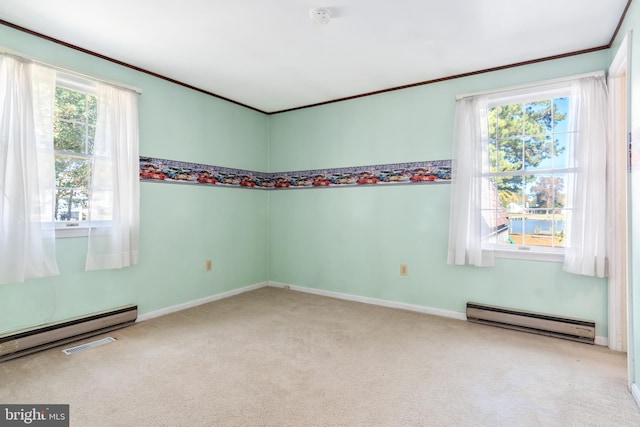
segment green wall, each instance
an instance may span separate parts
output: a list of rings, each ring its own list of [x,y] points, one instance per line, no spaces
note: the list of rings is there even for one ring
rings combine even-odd
[[[631,251],[629,260],[631,285],[631,327],[630,354],[634,358],[631,362],[632,368],[632,380],[638,388],[640,381],[640,170],[636,170],[631,176],[630,183],[631,205]],[[627,13],[625,20],[611,49],[611,61],[618,50],[619,46],[623,39],[628,33],[632,32],[628,41],[632,49],[630,61],[631,74],[629,80],[631,85],[629,92],[631,101],[630,122],[633,143],[640,148],[640,2],[633,1]],[[639,388],[636,393],[640,393]],[[639,394],[636,399],[640,399]]]
[[[456,267],[446,264],[448,233],[450,185],[274,191],[270,193],[270,280],[278,282],[448,310],[463,313],[467,301],[472,301],[596,320],[598,336],[607,336],[607,284],[605,280],[563,273],[561,263],[498,259],[494,268]],[[455,95],[604,69],[608,68],[609,52],[599,52],[526,66],[270,116],[270,166],[272,172],[281,171],[387,163],[447,159],[451,158]],[[408,264],[409,274],[406,278],[399,275],[401,262]]]
[[[61,275],[56,277],[0,286],[0,333],[85,314],[130,303],[137,303],[142,314],[267,280],[267,235],[268,205],[266,192],[141,182],[141,257],[137,266],[120,270],[84,272],[87,238],[57,239],[57,254]],[[267,140],[268,116],[67,48],[0,25],[0,45],[62,67],[141,88],[143,92],[139,99],[140,123],[140,155],[255,170],[267,170]],[[213,271],[205,272],[205,259],[213,259]]]

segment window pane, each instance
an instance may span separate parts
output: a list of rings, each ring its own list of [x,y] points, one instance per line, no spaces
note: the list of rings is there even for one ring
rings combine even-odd
[[[554,99],[554,132],[569,132],[568,122],[569,124],[569,115],[570,99],[566,97],[564,98],[558,98]]]
[[[497,117],[496,134],[497,138],[506,138],[523,134],[524,118],[524,113],[522,104],[512,104],[510,105],[504,105],[495,108]]]
[[[522,213],[515,214],[509,214],[509,224],[507,242],[506,240],[505,244],[517,246],[523,246],[524,237],[523,226],[524,221],[524,217]]]
[[[84,153],[85,145],[85,135],[86,129],[86,125],[63,121],[54,121],[54,150],[66,150],[80,153]]]
[[[508,218],[498,191],[498,178],[494,177],[483,181],[481,207],[484,224],[483,237],[484,240],[491,243],[504,243],[508,237]]]
[[[567,208],[567,198],[568,174],[556,174],[556,188],[555,205],[558,209]]]
[[[87,95],[87,118],[88,124],[94,126],[96,125],[97,113],[97,106],[96,97],[91,95]]]
[[[532,102],[526,104],[525,111],[526,111],[525,118],[525,126],[524,133],[528,135],[532,135],[550,133],[552,130],[552,105],[550,100],[540,100]]]
[[[516,204],[522,207],[524,207],[526,200],[525,200],[523,191],[524,185],[524,176],[501,176],[499,177],[494,177],[495,184],[501,207],[505,209],[509,209],[511,205]]]
[[[536,176],[529,176],[529,184],[527,188],[528,192],[528,207],[530,208],[530,212],[536,212],[553,207],[553,179],[551,175],[540,175]]]
[[[552,140],[550,135],[538,135],[534,136],[526,137],[524,144],[525,148],[525,169],[530,170],[551,169],[553,166],[552,161],[553,153]]]
[[[498,172],[498,161],[497,140],[494,138],[489,138],[489,144],[488,149],[489,153],[488,157],[489,165],[489,172]]]
[[[512,177],[503,177],[502,181],[499,185],[501,197],[509,220],[508,224],[507,237],[503,243],[510,245],[521,245],[523,240],[522,222],[528,205],[527,204],[524,191],[526,181],[524,176],[516,176]]]
[[[566,178],[565,174],[557,175],[545,175],[530,176],[529,195],[529,203],[530,207],[542,210],[551,210],[564,207],[566,203],[566,199],[565,184]]]
[[[496,178],[494,177],[483,179],[481,191],[482,191],[481,205],[481,209],[486,210],[496,210],[496,200],[498,200],[498,194],[496,188]]]
[[[488,134],[489,138],[494,139],[498,138],[497,125],[497,118],[500,107],[497,107],[488,109]]]
[[[524,179],[520,176],[509,176],[507,177],[493,177],[485,181],[487,185],[483,185],[482,209],[482,213],[485,229],[484,240],[490,243],[501,244],[510,244],[509,239],[509,230],[510,216],[509,212],[513,210],[517,212],[522,203],[523,195],[522,188]]]
[[[85,154],[89,154],[93,152],[93,145],[95,133],[95,126],[97,114],[97,106],[95,96],[62,87],[56,87],[54,131],[54,142],[56,150],[67,150]]]
[[[522,231],[523,245],[529,246],[550,247],[563,247],[563,219],[562,215],[549,214],[532,207],[523,218],[522,226]]]
[[[56,221],[86,221],[88,218],[88,213],[87,200],[84,193],[84,189],[66,189],[63,197],[60,198],[56,207]]]
[[[89,125],[87,129],[88,134],[87,137],[87,154],[93,155],[94,153],[95,134],[96,130],[95,126],[94,126]]]
[[[511,137],[513,138],[497,140],[497,170],[501,172],[518,171],[522,169],[523,165],[523,150],[524,142],[522,138],[518,137]]]
[[[57,87],[56,90],[55,104],[54,111],[57,118],[70,121],[79,122],[85,122],[87,109],[86,100],[86,94],[76,91],[61,87]]]
[[[554,168],[566,168],[569,166],[568,163],[567,151],[569,134],[555,134],[554,148],[554,157],[553,162]]]
[[[530,177],[529,192],[529,208],[526,215],[525,233],[526,235],[526,244],[532,246],[540,246],[551,247],[560,246],[559,239],[559,234],[563,229],[563,214],[562,209],[566,203],[565,182],[567,177],[563,174],[559,175],[544,174]]]
[[[82,220],[86,219],[88,192],[89,166],[91,161],[84,159],[80,159],[57,155],[55,160],[56,172],[56,186],[55,213],[57,221]]]

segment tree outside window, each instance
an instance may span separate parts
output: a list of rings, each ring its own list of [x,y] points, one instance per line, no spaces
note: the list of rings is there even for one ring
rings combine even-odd
[[[568,174],[573,172],[567,169],[566,153],[568,140],[569,98],[565,97],[493,106],[488,113],[489,144],[488,151],[488,169],[484,172],[496,190],[490,192],[490,196],[498,199],[485,206],[485,217],[491,217],[492,229],[503,234],[503,238],[492,241],[503,244],[525,246],[564,247],[563,232],[565,212],[568,208],[565,188]]]
[[[55,198],[55,221],[73,221],[77,222],[87,220],[89,192],[89,185],[97,112],[96,99],[94,95],[62,86],[57,86],[54,109],[54,136],[56,193]]]

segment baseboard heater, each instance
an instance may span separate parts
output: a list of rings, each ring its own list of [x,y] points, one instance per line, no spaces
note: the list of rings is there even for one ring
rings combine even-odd
[[[593,344],[595,339],[595,322],[581,319],[562,317],[552,315],[493,306],[468,302],[466,312],[467,320],[473,322],[545,335]]]
[[[119,308],[103,311],[80,317],[14,332],[4,335],[0,335],[0,362],[8,360],[96,335],[124,327],[134,323],[137,318],[137,305],[128,305]]]

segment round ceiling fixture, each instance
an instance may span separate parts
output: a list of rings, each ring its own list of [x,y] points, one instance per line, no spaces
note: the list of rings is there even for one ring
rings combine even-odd
[[[329,9],[324,9],[318,8],[320,9],[312,9],[309,11],[309,15],[313,23],[319,25],[324,25],[328,24],[331,18],[331,13]]]

